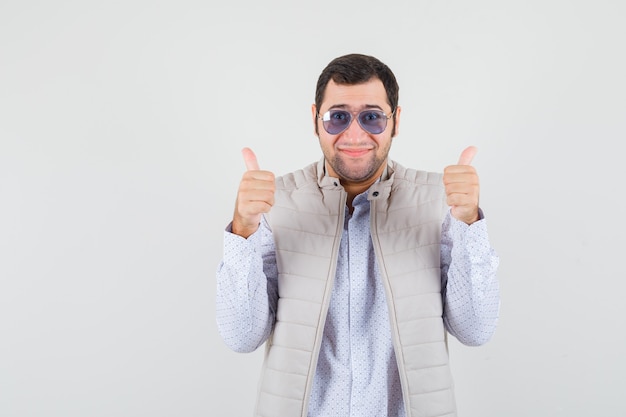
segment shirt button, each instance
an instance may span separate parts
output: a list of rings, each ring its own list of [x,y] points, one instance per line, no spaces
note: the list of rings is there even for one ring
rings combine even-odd
[[[374,197],[376,197],[380,194],[379,193],[378,191],[374,191],[373,194]]]

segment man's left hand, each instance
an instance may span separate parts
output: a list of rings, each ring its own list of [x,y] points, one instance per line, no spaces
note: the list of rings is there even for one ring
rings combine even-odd
[[[457,219],[464,222],[469,225],[480,219],[479,218],[478,206],[479,200],[479,179],[475,169],[471,163],[477,151],[476,147],[470,146],[462,152],[457,165],[450,165],[444,169],[443,181],[447,197],[447,203],[451,208],[451,214]]]

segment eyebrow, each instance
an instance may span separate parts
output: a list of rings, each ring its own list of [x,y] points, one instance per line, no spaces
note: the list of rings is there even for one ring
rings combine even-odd
[[[368,109],[378,109],[382,111],[384,111],[384,110],[381,106],[374,104],[367,104],[363,106],[362,105],[361,110]],[[329,109],[336,109],[349,110],[350,108],[351,107],[346,104],[335,104],[337,105],[330,106]]]

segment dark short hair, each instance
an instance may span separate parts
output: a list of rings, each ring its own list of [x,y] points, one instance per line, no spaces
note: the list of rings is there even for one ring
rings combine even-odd
[[[324,99],[325,90],[331,79],[337,84],[350,85],[354,85],[367,82],[374,78],[380,79],[386,91],[388,103],[394,113],[398,104],[399,92],[399,87],[394,74],[388,66],[375,57],[361,54],[350,54],[334,58],[324,69],[318,79],[315,96],[315,104],[318,112]],[[395,112],[393,118],[395,123]]]

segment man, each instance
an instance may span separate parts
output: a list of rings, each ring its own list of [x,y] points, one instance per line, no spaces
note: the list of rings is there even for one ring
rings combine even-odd
[[[393,137],[398,133],[401,115],[396,78],[387,66],[374,57],[352,54],[333,59],[319,76],[312,118],[324,157],[304,169],[275,179],[271,172],[260,170],[254,154],[248,147],[242,150],[247,169],[240,183],[233,220],[224,235],[224,258],[217,270],[217,325],[226,344],[235,351],[250,352],[266,342],[266,352],[256,406],[255,416],[413,416],[428,417],[457,415],[448,360],[447,331],[469,346],[487,343],[495,330],[499,307],[499,291],[496,271],[499,259],[489,244],[485,222],[479,206],[479,181],[475,170],[470,164],[477,148],[470,147],[463,151],[458,164],[445,168],[443,175],[408,169],[387,158]]]

